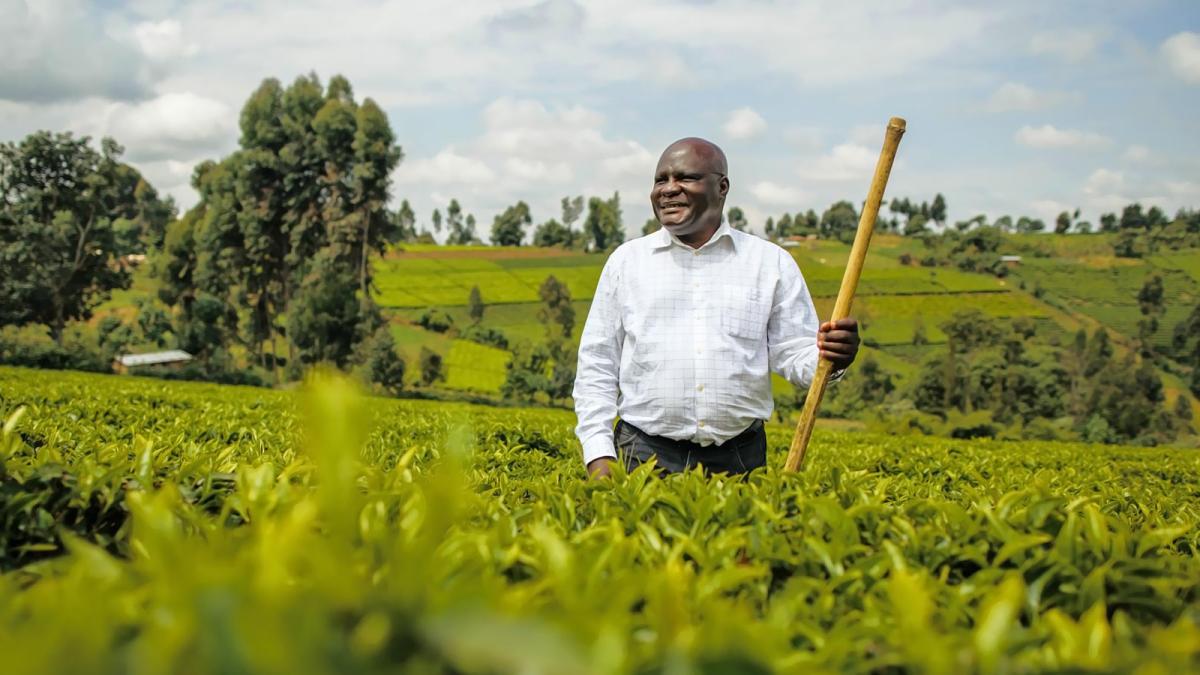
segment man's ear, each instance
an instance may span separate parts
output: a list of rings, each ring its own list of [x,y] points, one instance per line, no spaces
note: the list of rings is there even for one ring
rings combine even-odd
[[[727,176],[722,176],[719,182],[719,192],[723,200],[727,196],[730,188],[730,182]]]

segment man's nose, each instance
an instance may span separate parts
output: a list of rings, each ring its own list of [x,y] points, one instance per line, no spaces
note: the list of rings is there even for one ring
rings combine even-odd
[[[669,177],[663,185],[660,191],[664,194],[674,194],[681,191],[681,184],[674,179]]]

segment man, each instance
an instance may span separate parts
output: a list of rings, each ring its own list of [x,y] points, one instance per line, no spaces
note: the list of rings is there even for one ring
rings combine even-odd
[[[809,293],[794,259],[775,244],[731,228],[721,217],[730,185],[725,155],[716,145],[699,138],[686,138],[669,145],[658,161],[650,201],[661,230],[621,245],[606,261],[582,335],[573,395],[578,419],[577,433],[590,476],[606,477],[618,455],[630,470],[654,457],[660,470],[675,473],[699,464],[711,472],[745,473],[766,463],[766,439],[763,423],[773,409],[769,370],[777,372],[801,389],[808,389],[820,356],[832,361],[839,374],[854,361],[859,343],[856,319],[820,325]]]

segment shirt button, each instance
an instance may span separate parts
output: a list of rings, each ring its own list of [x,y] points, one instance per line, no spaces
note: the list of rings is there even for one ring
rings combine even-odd
[[[694,250],[693,253],[694,256],[697,256],[701,253],[697,250]]]
[[[705,427],[705,422],[703,421],[699,421],[697,425],[701,428]]]
[[[698,385],[697,387],[697,391],[702,392],[704,389],[704,385]]]
[[[702,354],[702,350],[697,348],[696,353],[698,355]]]

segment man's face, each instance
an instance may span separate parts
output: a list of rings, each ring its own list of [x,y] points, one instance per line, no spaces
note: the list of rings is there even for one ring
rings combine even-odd
[[[684,236],[708,229],[716,229],[720,222],[725,196],[728,190],[729,183],[709,154],[703,153],[690,144],[678,144],[667,149],[658,162],[651,194],[652,210],[663,227],[677,236]]]

